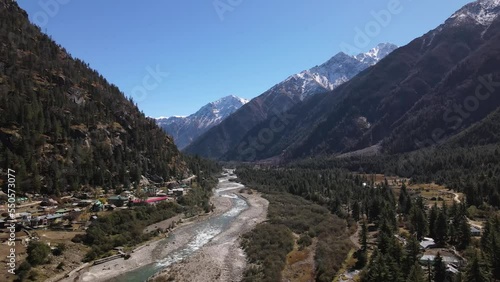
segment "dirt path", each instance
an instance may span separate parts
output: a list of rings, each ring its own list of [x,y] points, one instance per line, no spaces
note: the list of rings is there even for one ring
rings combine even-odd
[[[360,249],[361,247],[360,243],[359,242],[359,233],[361,229],[359,222],[357,222],[357,227],[356,232],[352,234],[349,238],[354,245],[355,245],[356,249]]]
[[[459,198],[459,194],[455,192],[452,192],[453,195],[454,193],[454,201],[458,203],[459,205],[461,202]]]
[[[247,232],[266,219],[267,213],[268,201],[262,198],[259,194],[255,193],[250,195],[242,194],[247,200],[249,208],[242,212],[232,224],[230,228],[215,237],[211,242],[204,246],[195,254],[184,261],[173,265],[164,270],[152,280],[155,281],[174,281],[178,282],[189,281],[240,281],[246,265],[246,258],[244,252],[240,246],[240,235]]]

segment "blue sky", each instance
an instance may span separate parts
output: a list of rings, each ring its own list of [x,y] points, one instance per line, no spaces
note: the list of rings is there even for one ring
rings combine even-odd
[[[391,42],[401,46],[439,25],[455,11],[470,1],[464,0],[354,0],[220,0],[164,1],[144,0],[140,1],[122,0],[18,0],[19,5],[27,11],[32,22],[36,23],[58,43],[74,56],[83,60],[134,99],[145,114],[152,117],[191,114],[206,103],[231,94],[249,99],[255,97],[290,75],[322,63],[341,50],[353,52],[366,51],[381,42]],[[356,40],[360,30],[366,35],[364,41]]]

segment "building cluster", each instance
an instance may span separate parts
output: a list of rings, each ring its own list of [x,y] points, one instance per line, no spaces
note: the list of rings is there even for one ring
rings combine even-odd
[[[421,253],[419,260],[420,265],[424,268],[427,268],[433,266],[438,253],[442,260],[442,261],[446,267],[447,281],[455,281],[456,277],[460,272],[460,268],[466,264],[465,260],[460,255],[453,247],[449,248],[443,248],[438,245],[433,238],[425,237],[419,242]],[[475,226],[471,226],[470,231],[471,236],[481,236],[481,229]],[[404,245],[408,244],[407,243],[406,239],[399,235],[394,236]]]
[[[7,204],[6,202],[0,205],[0,229],[8,225],[15,224],[17,230],[29,230],[50,228],[52,230],[64,230],[69,231],[84,230],[90,225],[91,221],[95,219],[99,216],[99,212],[110,212],[116,209],[126,209],[136,205],[154,205],[158,203],[169,201],[175,201],[189,191],[188,184],[181,182],[173,182],[168,184],[163,190],[156,187],[146,187],[136,191],[124,191],[118,194],[114,193],[109,194],[105,194],[100,191],[91,193],[85,192],[68,195],[55,199],[37,194],[27,194],[26,197],[20,197],[16,198],[16,213],[8,213]]]

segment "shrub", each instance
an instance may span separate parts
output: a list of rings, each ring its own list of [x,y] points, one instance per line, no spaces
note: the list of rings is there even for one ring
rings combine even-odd
[[[47,259],[51,251],[50,247],[46,244],[42,242],[39,242],[31,241],[28,247],[27,251],[28,255],[27,260],[32,266],[37,266],[35,265],[43,264]]]
[[[28,275],[32,267],[30,263],[26,261],[24,261],[18,268],[16,271],[17,276],[19,281],[23,281]]]
[[[85,235],[81,234],[76,234],[71,240],[72,242],[77,243],[82,243],[82,242],[85,237]]]
[[[53,251],[52,249],[52,254],[56,256],[58,256],[62,255],[62,254],[66,249],[66,245],[63,243],[59,243],[55,249]]]
[[[312,240],[310,236],[307,234],[302,234],[297,242],[299,244],[301,249],[308,246],[312,244]]]

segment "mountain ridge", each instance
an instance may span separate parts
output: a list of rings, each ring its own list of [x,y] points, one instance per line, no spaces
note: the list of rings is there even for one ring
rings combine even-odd
[[[0,159],[3,168],[9,167],[17,172],[16,193],[32,192],[53,195],[95,187],[111,188],[137,186],[144,176],[156,183],[188,175],[188,166],[171,138],[158,127],[153,119],[147,118],[138,108],[132,99],[128,98],[115,86],[81,60],[74,58],[63,48],[29,21],[27,13],[19,7],[15,1],[0,0],[0,7],[0,116]]]
[[[188,116],[178,116],[162,117],[156,118],[157,124],[173,137],[174,141],[179,148],[182,149],[189,145],[193,140],[214,126],[218,125],[226,118],[242,106],[248,102],[248,100],[233,95],[229,95],[207,104],[194,113]]]
[[[466,101],[474,101],[475,88],[486,80],[495,82],[500,80],[500,74],[495,64],[500,64],[500,21],[498,17],[498,1],[490,1],[483,12],[477,10],[478,6],[483,10],[482,1],[469,4],[460,9],[461,13],[467,13],[468,9],[473,9],[470,13],[479,15],[493,11],[497,14],[491,24],[486,24],[479,21],[455,21],[453,15],[441,25],[393,52],[379,63],[362,72],[327,95],[323,95],[310,99],[286,112],[287,115],[299,117],[291,120],[285,128],[274,135],[271,141],[260,147],[250,146],[248,141],[256,138],[265,127],[269,120],[251,130],[242,140],[244,147],[234,147],[225,155],[224,160],[250,160],[278,157],[282,159],[294,159],[313,156],[339,154],[377,147],[381,153],[393,154],[415,150],[422,147],[446,142],[449,137],[459,133],[473,124],[482,121],[488,114],[497,109],[500,102],[498,96],[490,95],[487,103],[481,102],[475,110],[465,113],[467,118],[461,117],[455,107],[465,107]]]
[[[284,80],[250,101],[218,125],[210,129],[183,150],[188,153],[213,158],[220,158],[236,145],[247,132],[270,116],[278,114],[288,110],[296,104],[312,96],[329,91],[341,85],[362,71],[381,60],[384,56],[396,49],[398,46],[388,43],[381,43],[366,53],[353,56],[340,52],[333,56],[323,64],[290,76]]]

